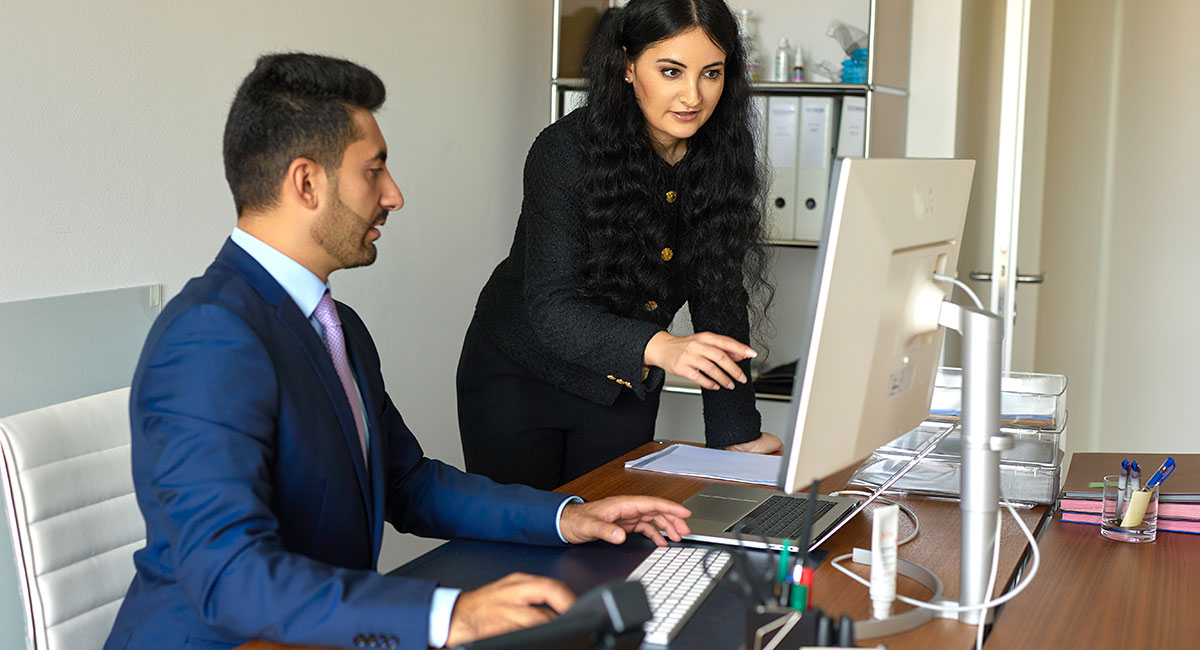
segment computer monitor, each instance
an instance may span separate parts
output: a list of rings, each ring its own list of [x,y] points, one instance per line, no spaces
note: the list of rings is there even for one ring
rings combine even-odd
[[[865,458],[875,449],[913,429],[927,417],[943,338],[939,317],[943,302],[950,294],[950,284],[934,280],[934,274],[954,277],[975,164],[972,160],[844,158],[836,162],[831,180],[831,191],[810,305],[807,356],[799,361],[793,386],[790,439],[785,439],[785,461],[781,466],[778,487],[789,494],[800,491],[814,479],[826,476]]]

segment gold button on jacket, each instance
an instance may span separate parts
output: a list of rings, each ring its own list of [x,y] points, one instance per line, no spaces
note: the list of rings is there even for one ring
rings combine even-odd
[[[658,302],[651,300],[645,303],[645,309],[649,311],[655,311],[658,307]]]
[[[678,194],[675,190],[671,190],[666,193],[666,199],[668,203],[673,203],[678,199]]]
[[[660,254],[663,261],[670,261],[673,257],[673,251],[670,247],[666,247],[662,249]]]
[[[605,377],[611,380],[624,387],[633,389],[633,387],[630,382],[618,378],[610,374]]]

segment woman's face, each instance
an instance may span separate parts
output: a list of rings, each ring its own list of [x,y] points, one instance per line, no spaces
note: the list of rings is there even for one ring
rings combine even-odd
[[[637,58],[629,61],[625,71],[645,118],[649,133],[654,140],[660,153],[674,151],[682,140],[690,139],[711,116],[723,92],[725,54],[701,28],[694,27],[647,47]]]

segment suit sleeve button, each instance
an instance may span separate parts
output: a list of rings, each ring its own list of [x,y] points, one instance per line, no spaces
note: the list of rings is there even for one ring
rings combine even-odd
[[[655,301],[651,300],[645,303],[645,309],[648,311],[652,311],[657,310],[659,304]]]

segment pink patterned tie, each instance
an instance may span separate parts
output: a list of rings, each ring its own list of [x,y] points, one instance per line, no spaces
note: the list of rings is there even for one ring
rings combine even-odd
[[[324,341],[351,407],[364,458],[367,459],[367,443],[365,426],[357,392],[350,369],[341,323],[331,296],[327,291],[320,300],[314,312],[314,316],[324,329]]]

